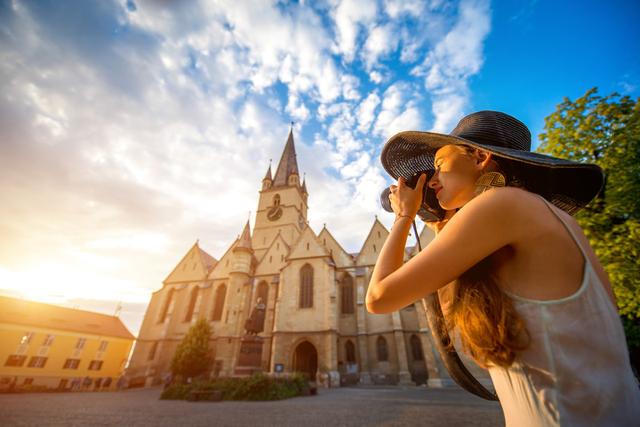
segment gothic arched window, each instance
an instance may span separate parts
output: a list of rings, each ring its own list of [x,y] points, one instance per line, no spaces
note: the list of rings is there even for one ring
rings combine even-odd
[[[377,355],[378,361],[387,361],[388,359],[388,353],[387,342],[385,338],[381,336],[377,339],[376,347],[377,349]]]
[[[197,286],[191,291],[191,294],[184,320],[186,322],[191,321],[194,313],[194,311],[198,297],[199,289]]]
[[[355,363],[356,361],[355,351],[355,347],[352,341],[348,340],[345,345],[346,355],[346,359],[348,363]]]
[[[155,357],[157,349],[158,343],[158,341],[154,341],[151,346],[148,355],[147,360],[153,360]]]
[[[275,194],[273,197],[273,205],[275,206],[279,206],[281,201],[281,198],[279,194]]]
[[[164,305],[161,311],[161,313],[158,319],[158,323],[163,323],[165,320],[169,311],[169,308],[172,302],[173,297],[174,293],[174,289],[172,287],[168,292],[166,297],[165,300]]]
[[[423,355],[422,348],[420,340],[416,335],[412,335],[410,339],[410,343],[413,360],[423,360]]]
[[[262,303],[266,305],[267,305],[268,297],[268,287],[267,282],[263,281],[261,282],[260,282],[258,286],[256,298],[256,303],[258,298],[262,298]]]
[[[300,287],[299,308],[308,308],[313,306],[313,269],[310,264],[305,264],[300,271]]]
[[[354,292],[353,285],[353,281],[350,275],[346,274],[342,277],[341,287],[341,312],[344,314],[350,314],[354,313],[354,309],[353,296]]]
[[[215,293],[214,307],[212,312],[212,316],[211,320],[216,321],[221,320],[224,304],[226,292],[226,285],[222,283],[217,289]]]

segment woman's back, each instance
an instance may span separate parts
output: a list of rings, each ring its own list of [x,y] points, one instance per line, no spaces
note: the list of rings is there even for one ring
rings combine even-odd
[[[631,370],[623,328],[608,287],[597,273],[591,258],[595,258],[584,237],[564,215],[540,196],[536,195],[554,216],[555,224],[561,226],[565,236],[573,240],[582,259],[576,264],[575,251],[565,248],[566,256],[559,258],[547,250],[549,265],[560,265],[568,259],[574,265],[579,264],[582,270],[577,276],[567,267],[567,277],[581,277],[574,282],[564,284],[564,289],[572,289],[560,298],[529,298],[522,294],[552,295],[554,292],[545,292],[546,283],[539,283],[540,292],[526,287],[517,287],[502,282],[509,273],[502,275],[501,287],[512,299],[516,310],[525,321],[531,337],[530,346],[518,355],[514,364],[509,368],[490,367],[489,371],[500,399],[508,426],[586,425],[603,426],[637,425],[640,415],[640,391]]]

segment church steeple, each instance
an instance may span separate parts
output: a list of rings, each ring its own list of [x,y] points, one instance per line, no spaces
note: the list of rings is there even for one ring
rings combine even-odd
[[[239,241],[236,247],[238,249],[245,249],[252,250],[250,231],[250,225],[248,220],[239,239]]]
[[[305,202],[308,195],[308,193],[306,185],[306,175],[303,179],[302,185],[301,188],[303,194],[305,198]]]
[[[263,180],[267,180],[271,181],[272,179],[271,164],[270,164],[266,174]]]
[[[266,190],[272,187],[273,181],[271,169],[271,163],[270,161],[269,167],[265,176],[262,181],[262,190]]]
[[[292,126],[289,133],[286,144],[276,171],[273,181],[273,187],[287,186],[294,185],[299,185],[299,175],[295,149],[293,135],[293,126]]]

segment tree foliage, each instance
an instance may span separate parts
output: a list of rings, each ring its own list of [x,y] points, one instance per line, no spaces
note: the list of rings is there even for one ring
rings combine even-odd
[[[621,315],[637,322],[640,316],[640,99],[636,100],[614,93],[604,97],[597,95],[597,88],[592,88],[574,102],[566,98],[557,106],[556,111],[546,118],[544,132],[539,136],[542,143],[537,151],[562,158],[599,165],[605,173],[605,184],[603,190],[587,207],[576,214],[576,219],[584,230],[598,258],[609,275]]]
[[[171,363],[171,370],[174,376],[191,377],[195,377],[207,371],[212,361],[211,352],[209,348],[209,341],[211,329],[206,319],[200,318],[189,330],[176,350]]]

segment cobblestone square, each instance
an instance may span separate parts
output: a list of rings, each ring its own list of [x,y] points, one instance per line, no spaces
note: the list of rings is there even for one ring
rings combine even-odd
[[[503,426],[504,422],[499,403],[485,401],[458,389],[431,389],[420,387],[344,387],[318,390],[318,395],[271,402],[195,402],[158,400],[161,389],[138,389],[119,392],[4,394],[0,395],[0,425],[7,426],[238,426],[393,426]]]

